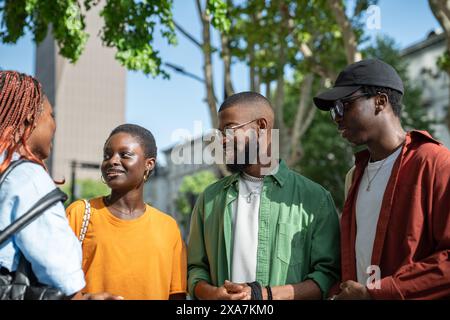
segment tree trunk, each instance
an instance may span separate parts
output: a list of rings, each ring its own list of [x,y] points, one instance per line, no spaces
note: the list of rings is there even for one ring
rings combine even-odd
[[[254,64],[255,58],[254,50],[254,46],[253,44],[249,44],[248,48],[249,50],[249,66],[250,86],[250,90],[254,92],[257,92],[257,81],[256,76],[257,78],[257,73],[256,68]]]
[[[222,55],[222,57],[224,65],[224,84],[225,98],[232,95],[234,91],[232,84],[231,73],[231,57],[229,45],[229,38],[226,34],[222,33],[221,33]]]
[[[206,14],[206,10],[202,9],[201,5],[200,0],[196,0],[196,3],[202,27],[202,40],[203,38],[202,50],[204,58],[204,65],[203,67],[205,83],[207,94],[207,100],[212,126],[214,128],[218,128],[218,122],[217,101],[214,90],[213,72],[212,63],[212,51],[210,31],[210,18],[208,14]],[[227,169],[225,164],[217,164],[218,169],[223,176],[229,175],[230,173]]]
[[[270,102],[271,100],[271,81],[268,79],[265,84],[265,96]]]
[[[351,23],[347,17],[343,5],[342,0],[329,0],[329,4],[332,11],[335,17],[337,24],[339,25],[343,35],[343,38],[346,54],[348,64],[350,64],[361,60],[362,58],[361,54],[357,49],[358,42],[357,41],[356,36],[353,30]]]
[[[280,156],[282,159],[286,159],[289,155],[290,143],[289,144],[290,138],[284,120],[285,85],[284,70],[288,59],[285,38],[288,32],[288,15],[286,3],[281,0],[279,2],[279,6],[283,22],[279,32],[279,48],[277,66],[277,74],[275,95],[274,99],[275,125],[279,131],[280,145],[279,144]]]
[[[251,91],[260,93],[260,73],[258,68],[255,63],[255,44],[249,40],[248,47],[249,53],[250,85]],[[258,25],[259,27],[259,24],[262,14],[261,12],[252,12],[250,16],[252,21],[253,25]]]
[[[217,101],[214,90],[213,74],[212,63],[212,50],[211,46],[210,25],[210,16],[206,12],[201,6],[200,0],[196,0],[197,7],[199,15],[201,20],[202,30],[202,37],[203,41],[202,48],[204,58],[204,62],[203,69],[206,88],[207,94],[207,101],[209,109],[212,125],[214,129],[218,127]]]
[[[313,74],[307,74],[303,80],[299,92],[300,92],[299,101],[293,128],[291,136],[290,147],[290,155],[287,160],[288,165],[293,166],[301,159],[302,155],[300,141],[301,136],[302,136],[311,123],[314,117],[316,109],[311,103],[311,98],[312,86],[314,78]]]

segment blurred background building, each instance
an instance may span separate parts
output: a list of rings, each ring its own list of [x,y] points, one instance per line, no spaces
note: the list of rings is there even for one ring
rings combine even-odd
[[[402,56],[407,62],[409,76],[422,90],[423,107],[427,109],[429,117],[441,123],[433,125],[434,131],[434,136],[450,149],[450,136],[448,128],[445,124],[445,118],[449,104],[449,78],[446,72],[439,68],[436,63],[438,59],[446,50],[446,41],[444,33],[438,30],[430,32],[427,38],[419,42],[409,46],[402,51]]]
[[[196,164],[191,161],[184,163],[180,163],[174,159],[185,151],[191,152],[191,159],[193,159],[194,145],[201,144],[203,157],[213,157],[212,153],[206,151],[205,149],[209,143],[202,140],[203,136],[189,141],[180,143],[163,150],[166,166],[158,165],[155,170],[149,181],[145,186],[144,196],[147,203],[149,203],[160,210],[173,216],[179,221],[183,221],[183,215],[177,203],[181,196],[180,192],[180,188],[185,178],[196,175],[201,172],[208,171],[212,173],[215,177],[220,177],[220,171],[216,165],[210,163],[209,159],[202,159],[207,160]],[[195,203],[196,197],[188,197],[190,207],[193,208]],[[186,225],[182,228],[182,232],[186,235],[189,223],[186,220]]]

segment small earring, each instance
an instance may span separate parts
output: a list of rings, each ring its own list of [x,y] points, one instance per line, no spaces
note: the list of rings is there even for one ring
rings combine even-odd
[[[151,172],[147,171],[144,173],[144,182],[146,182],[147,181],[149,177],[149,173]]]
[[[101,175],[101,179],[102,183],[106,184],[106,180],[105,182],[103,175]]]

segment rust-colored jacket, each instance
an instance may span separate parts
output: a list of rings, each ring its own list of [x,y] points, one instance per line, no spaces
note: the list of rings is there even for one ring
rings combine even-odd
[[[406,141],[399,156],[394,165],[384,194],[375,236],[371,263],[380,267],[381,275],[381,288],[368,290],[373,299],[437,299],[450,297],[450,151],[435,140],[426,131],[412,131],[407,134]],[[345,203],[341,220],[341,241],[342,281],[352,280],[357,282],[355,249],[356,229],[355,211],[358,188],[369,159],[369,154],[367,150],[356,154],[354,178]]]

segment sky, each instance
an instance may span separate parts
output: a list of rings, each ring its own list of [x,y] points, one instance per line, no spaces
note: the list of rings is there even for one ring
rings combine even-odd
[[[195,122],[201,121],[202,125],[205,130],[211,127],[207,105],[205,101],[206,94],[204,84],[198,81],[167,69],[171,75],[170,80],[148,77],[139,72],[128,72],[127,77],[126,104],[126,122],[141,125],[151,130],[155,137],[160,151],[175,144],[172,134],[176,129],[185,129],[196,135],[194,131]],[[395,39],[400,48],[404,48],[425,38],[430,31],[439,28],[439,24],[433,15],[426,0],[380,0],[378,4],[380,11],[380,29],[365,30],[372,39],[380,35],[387,35]],[[178,45],[174,47],[168,46],[164,39],[157,38],[154,47],[159,49],[163,61],[182,66],[185,70],[202,78],[202,70],[203,58],[200,50],[182,35],[178,33]],[[16,70],[34,75],[35,46],[29,33],[13,45],[0,44],[0,68]],[[194,0],[174,0],[174,20],[181,25],[199,40],[201,36],[200,23],[196,9]],[[250,89],[245,65],[238,64],[233,68],[232,75],[236,91],[242,91]],[[216,93],[220,102],[223,97],[222,66],[216,54],[213,58],[214,65]],[[212,43],[219,43],[216,34]]]

